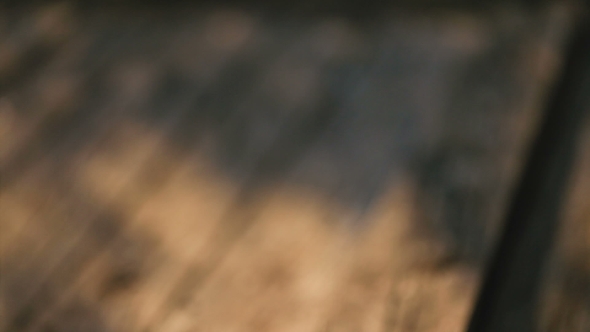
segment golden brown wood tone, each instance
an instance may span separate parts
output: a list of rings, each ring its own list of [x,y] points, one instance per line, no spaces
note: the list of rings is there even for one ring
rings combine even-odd
[[[536,125],[539,104],[559,62],[561,42],[567,30],[568,8],[558,7],[535,13],[503,5],[488,12],[387,10],[369,19],[334,13],[309,16],[232,8],[150,10],[109,7],[92,13],[63,4],[0,12],[0,331],[421,331],[460,331],[464,326],[497,223],[521,163],[521,156]]]

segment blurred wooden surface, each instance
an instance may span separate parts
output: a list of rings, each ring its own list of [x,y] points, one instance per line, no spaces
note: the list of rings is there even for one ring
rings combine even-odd
[[[109,9],[88,13],[62,4],[0,13],[0,256],[1,262],[0,331],[460,331],[465,323],[480,275],[523,155],[537,122],[537,111],[559,65],[561,44],[567,29],[567,8],[558,7],[534,13],[502,6],[488,12],[389,10],[369,19],[332,15],[274,17],[271,12],[226,8],[157,12]],[[588,176],[580,165],[580,183]]]

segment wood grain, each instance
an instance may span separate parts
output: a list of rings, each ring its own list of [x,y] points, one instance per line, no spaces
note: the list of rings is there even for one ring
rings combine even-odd
[[[556,7],[537,12],[499,6],[488,12],[462,10],[448,11],[385,10],[367,20],[338,14],[288,15],[229,7],[155,11],[110,6],[94,13],[66,5],[15,11],[0,45],[0,258],[1,264],[0,331],[457,331],[463,329],[499,219],[536,123],[539,105],[559,63],[561,43],[567,31],[568,8]],[[52,55],[42,54],[35,67],[5,63],[22,61],[35,43],[50,43]]]

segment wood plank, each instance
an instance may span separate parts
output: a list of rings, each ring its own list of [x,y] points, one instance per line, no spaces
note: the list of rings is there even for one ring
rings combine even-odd
[[[179,166],[178,157],[167,153],[178,149],[165,146],[166,140],[177,136],[178,120],[183,120],[184,116],[180,117],[171,112],[168,127],[159,128],[163,132],[155,132],[153,137],[139,135],[140,139],[134,139],[133,134],[142,134],[142,131],[131,131],[118,138],[111,139],[104,149],[95,150],[89,161],[77,161],[77,170],[82,176],[78,184],[89,185],[92,189],[94,195],[105,204],[121,209],[123,213],[123,222],[127,223],[124,219],[132,219],[137,210],[146,203],[146,198],[157,194],[157,188],[150,186],[146,188],[145,184],[155,182],[150,177],[164,173],[160,183],[164,186],[170,173]],[[96,292],[97,283],[105,278],[98,277],[96,271],[108,270],[109,260],[114,253],[112,247],[117,248],[117,243],[126,241],[124,237],[112,233],[112,239],[104,239],[113,245],[100,250],[96,257],[87,257],[91,262],[83,263],[82,274],[76,283],[67,289],[61,297],[58,305],[47,313],[37,322],[33,326],[41,324],[47,319],[51,319],[51,312],[59,311],[61,307],[68,305],[68,300],[80,292],[79,286],[90,289],[91,292]],[[191,106],[181,102],[177,107],[185,109],[179,113],[185,112]],[[143,152],[148,152],[148,158],[134,159]],[[126,130],[133,128],[132,124],[119,122],[119,126],[131,126]],[[72,264],[69,259],[65,264]],[[106,187],[102,184],[108,180]],[[179,127],[187,127],[184,123]],[[131,173],[139,173],[131,177]],[[130,226],[121,225],[126,229]],[[140,148],[147,145],[147,149]],[[87,179],[94,181],[88,183]],[[122,233],[128,233],[127,229]]]
[[[187,170],[192,169],[193,178],[196,170],[197,177],[193,180],[184,176],[183,181],[174,185],[170,190],[164,190],[165,196],[156,195],[161,199],[156,199],[139,212],[139,230],[143,229],[153,233],[159,234],[159,239],[166,252],[171,251],[173,261],[164,263],[165,269],[159,273],[160,268],[151,276],[146,276],[147,280],[144,285],[138,286],[142,289],[137,296],[141,299],[147,297],[152,299],[148,302],[144,301],[135,302],[133,295],[135,306],[121,305],[120,309],[108,310],[114,313],[128,312],[131,308],[138,309],[130,311],[139,311],[139,319],[141,325],[146,320],[159,320],[152,316],[161,315],[166,316],[167,303],[176,301],[178,289],[192,274],[195,269],[206,271],[216,264],[217,260],[222,258],[227,246],[231,246],[235,236],[241,236],[240,232],[236,232],[231,221],[226,220],[226,213],[219,209],[229,199],[220,197],[217,203],[207,200],[208,204],[201,206],[193,201],[194,197],[200,198],[197,202],[204,200],[207,196],[215,193],[220,184],[215,182],[219,177],[208,171],[204,174],[199,175],[203,167],[199,156],[194,156],[190,159],[185,161]],[[191,211],[194,213],[186,213],[182,219],[175,213],[169,213],[170,204],[177,205],[165,197],[174,197],[174,201],[180,204],[192,202],[191,204],[186,204],[182,211]],[[252,104],[252,98],[246,98],[245,102],[241,100],[238,106],[238,115],[249,110]],[[221,220],[229,225],[224,226],[232,229],[210,229]],[[188,239],[205,243],[194,247]],[[201,184],[193,188],[187,187],[185,183],[196,183]],[[270,83],[264,80],[260,82],[262,89],[269,87],[264,85]],[[213,218],[207,218],[211,213],[206,211],[214,208]],[[282,63],[286,62],[284,58],[279,57],[275,62]],[[254,98],[259,98],[259,88],[254,93]],[[177,241],[180,235],[185,236],[187,240]],[[235,200],[234,193],[229,195],[230,201]],[[275,66],[271,66],[270,75],[276,70]],[[207,236],[213,230],[218,234]],[[193,257],[190,259],[182,259],[182,256]],[[162,198],[167,205],[161,205]],[[201,216],[196,221],[193,216]],[[289,52],[280,51],[288,56]],[[270,76],[264,73],[263,78]],[[186,218],[186,223],[181,222]]]
[[[424,331],[459,330],[464,323],[479,277],[479,267],[453,261],[453,243],[440,219],[428,224],[421,213],[430,208],[423,196],[429,194],[416,169],[407,170],[420,155],[447,154],[451,163],[464,157],[465,151],[454,147],[464,140],[467,151],[480,136],[463,124],[478,120],[493,122],[504,142],[514,142],[504,149],[482,148],[483,162],[489,162],[499,192],[486,197],[489,187],[479,188],[490,209],[499,211],[519,168],[520,156],[534,127],[538,100],[550,80],[558,54],[554,50],[561,37],[531,37],[535,33],[562,23],[524,13],[493,18],[476,14],[385,15],[369,23],[341,17],[296,18],[279,21],[237,10],[182,14],[180,22],[156,21],[143,34],[131,18],[125,25],[115,16],[92,16],[95,22],[112,21],[122,23],[108,31],[127,31],[131,41],[118,51],[124,59],[108,59],[94,70],[110,76],[113,92],[97,99],[101,105],[87,117],[81,116],[60,141],[34,153],[18,180],[0,190],[1,249],[1,262],[16,261],[17,269],[3,264],[3,274],[36,274],[30,289],[9,295],[5,290],[16,278],[3,279],[0,319],[11,320],[30,302],[9,308],[14,297],[37,304],[33,318],[25,316],[27,331],[54,329],[108,328],[125,331],[247,330],[324,331]],[[522,96],[498,105],[481,96],[470,103],[467,97],[487,90],[496,93],[505,80],[515,80]],[[498,78],[457,88],[453,82],[493,74],[500,67]],[[472,109],[482,106],[482,118],[470,118]],[[508,61],[493,62],[508,49]],[[0,123],[13,121],[0,110]],[[18,120],[35,130],[33,119]],[[108,37],[107,28],[99,24],[96,30]],[[314,128],[319,113],[327,119]],[[326,164],[336,177],[321,170]],[[461,231],[469,233],[472,226],[466,223]],[[489,220],[475,214],[487,228]],[[445,179],[433,187],[449,185]],[[139,25],[151,22],[146,15]]]

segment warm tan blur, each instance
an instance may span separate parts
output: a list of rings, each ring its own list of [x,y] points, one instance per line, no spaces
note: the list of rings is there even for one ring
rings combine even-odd
[[[568,30],[568,6],[552,6],[534,13],[516,6],[501,5],[482,10],[460,8],[429,10],[393,8],[365,16],[339,12],[306,13],[226,6],[157,8],[138,6],[83,9],[66,3],[5,9],[0,14],[0,331],[140,331],[447,332],[463,330],[484,265],[546,93],[559,66],[563,40]],[[559,250],[548,286],[547,298],[557,298],[556,305],[545,305],[540,320],[548,332],[588,330],[587,231],[576,231],[577,244]],[[578,182],[564,229],[578,230],[588,217],[588,167],[578,166]]]

